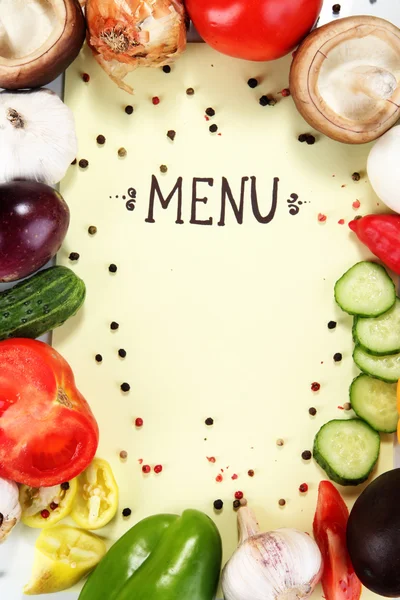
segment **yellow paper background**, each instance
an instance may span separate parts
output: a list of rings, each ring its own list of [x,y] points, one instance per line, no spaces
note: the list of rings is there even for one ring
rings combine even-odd
[[[190,506],[212,515],[223,536],[225,561],[236,546],[236,516],[231,507],[235,490],[242,490],[258,516],[262,530],[286,526],[311,532],[319,482],[325,475],[314,462],[304,463],[300,453],[311,448],[315,432],[329,419],[349,416],[336,407],[348,401],[348,387],[357,372],[352,362],[351,319],[334,304],[333,287],[337,278],[358,260],[370,257],[346,225],[353,216],[382,210],[365,177],[365,167],[369,146],[354,147],[338,144],[318,134],[315,146],[298,143],[297,135],[311,130],[295,110],[292,100],[276,94],[288,85],[289,59],[262,65],[229,59],[200,44],[192,44],[168,76],[158,69],[137,71],[128,78],[136,90],[133,98],[116,88],[85,50],[67,73],[65,102],[74,110],[79,140],[79,157],[90,161],[87,171],[72,166],[61,190],[72,211],[71,227],[59,258],[86,281],[88,292],[84,310],[54,333],[54,346],[71,362],[79,388],[93,407],[101,432],[98,455],[111,462],[121,491],[120,508],[129,507],[134,511],[128,521],[119,516],[105,531],[112,541],[140,519],[156,512],[179,512]],[[273,177],[280,178],[277,212],[270,224],[259,224],[252,215],[248,181],[243,224],[238,224],[228,203],[226,227],[217,226],[221,207],[221,177],[226,176],[238,201],[242,177],[256,176],[261,214],[270,211]],[[183,224],[176,224],[176,196],[165,211],[156,198],[153,223],[147,223],[151,175],[155,174],[166,197],[180,175],[183,179]],[[198,184],[198,197],[208,196],[207,204],[198,203],[198,218],[213,217],[213,226],[190,225],[192,178],[214,178],[214,185]],[[378,474],[392,467],[392,436],[383,439]],[[164,464],[161,475],[142,475],[139,459],[150,465]],[[135,211],[128,211],[122,198],[132,186],[137,192]],[[303,203],[297,215],[290,215],[287,201],[294,192]],[[275,107],[261,107],[257,101],[262,94],[272,94],[279,100]],[[363,486],[340,490],[351,505]],[[224,499],[224,510],[217,516],[211,506],[216,498]],[[248,77],[260,77],[260,86],[253,91],[246,84]],[[217,115],[207,123],[203,113],[209,105]],[[143,429],[136,430],[132,422],[138,415],[144,419]],[[216,122],[221,136],[209,134],[208,126]],[[122,381],[132,385],[128,395],[119,391]],[[333,353],[343,352],[343,363],[334,364]],[[300,494],[297,487],[307,481],[309,494]],[[81,254],[78,263],[67,259],[71,251]],[[170,128],[177,131],[174,143],[165,136]],[[311,393],[312,381],[321,383],[320,393]],[[99,148],[95,137],[104,134],[107,143]],[[337,330],[328,331],[328,320],[338,321]],[[96,236],[87,235],[90,224],[99,228]],[[128,103],[136,109],[130,117],[123,110]],[[125,159],[116,155],[120,146],[128,150]],[[351,180],[354,170],[362,173],[361,182]],[[116,275],[108,272],[110,262],[119,266]],[[128,461],[120,462],[119,451],[128,451]],[[211,429],[203,424],[206,417],[215,418]],[[125,360],[117,356],[119,347],[128,351]],[[110,321],[120,323],[118,331],[110,332]],[[319,411],[313,419],[307,412],[312,405]],[[90,83],[82,83],[82,72],[90,73]],[[319,212],[328,216],[324,224],[317,222]],[[184,90],[193,86],[196,95],[188,97]],[[357,198],[362,204],[358,212],[351,205]],[[94,362],[97,352],[104,356],[101,365]],[[168,165],[168,174],[161,175],[159,165]],[[214,481],[222,467],[224,482]],[[278,507],[279,497],[287,499],[285,508]],[[151,103],[153,95],[161,98],[158,107]],[[284,447],[277,448],[276,438],[284,438]],[[248,477],[247,470],[254,469],[255,477]],[[215,465],[205,457],[216,456]]]

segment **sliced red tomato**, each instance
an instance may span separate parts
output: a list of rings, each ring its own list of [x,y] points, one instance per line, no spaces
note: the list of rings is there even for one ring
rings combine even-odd
[[[330,481],[322,481],[319,486],[317,507],[313,524],[314,537],[321,551],[324,562],[324,569],[321,582],[326,600],[359,600],[362,588],[361,584],[354,571],[346,545],[346,529],[349,516],[349,511],[341,495]]]
[[[38,341],[26,339],[13,339],[0,342],[0,476],[33,487],[44,487],[56,485],[69,481],[85,470],[92,460],[97,450],[99,434],[97,423],[86,401],[76,388],[73,372],[63,357],[48,345]]]

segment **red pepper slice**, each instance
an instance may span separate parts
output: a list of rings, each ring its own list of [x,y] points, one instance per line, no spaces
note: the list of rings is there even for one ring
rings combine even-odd
[[[357,600],[361,597],[362,586],[354,571],[346,545],[346,530],[349,512],[347,507],[339,493],[330,481],[322,481],[319,486],[317,507],[313,524],[314,537],[321,551],[324,562],[324,569],[321,582],[326,600]]]
[[[386,214],[372,214],[354,220],[349,223],[350,229],[355,232],[359,240],[368,247],[371,252],[376,256],[390,269],[397,274],[400,274],[400,215]]]

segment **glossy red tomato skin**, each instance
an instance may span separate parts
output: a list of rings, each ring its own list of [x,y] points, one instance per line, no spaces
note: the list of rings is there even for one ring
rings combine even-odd
[[[68,481],[80,474],[90,463],[94,457],[98,446],[99,432],[97,423],[88,404],[76,387],[73,372],[63,357],[51,347],[43,342],[27,339],[12,339],[0,342],[0,476],[33,487],[52,486]]]
[[[253,61],[268,61],[278,59],[293,51],[308,34],[316,23],[323,4],[323,0],[186,0],[186,7],[191,20],[204,41],[216,50],[233,57]]]

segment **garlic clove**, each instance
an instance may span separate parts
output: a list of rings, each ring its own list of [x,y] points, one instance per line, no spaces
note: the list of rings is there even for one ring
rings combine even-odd
[[[225,600],[296,600],[302,598],[307,598],[311,595],[322,576],[323,564],[321,553],[315,541],[308,535],[298,530],[285,528],[265,533],[257,533],[257,523],[254,515],[248,507],[241,507],[238,512],[239,533],[241,542],[233,555],[223,569],[222,578],[222,586]]]
[[[21,515],[21,507],[19,501],[19,492],[17,484],[8,480],[0,478],[0,543],[4,542],[15,526],[19,522]]]
[[[0,92],[0,182],[3,183],[18,179],[29,179],[53,185],[61,181],[71,163],[77,155],[77,142],[73,113],[59,98],[56,94],[46,89],[25,92]]]

